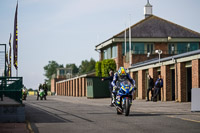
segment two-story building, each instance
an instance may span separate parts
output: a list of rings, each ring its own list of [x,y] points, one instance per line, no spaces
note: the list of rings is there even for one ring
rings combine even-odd
[[[109,39],[97,45],[96,44],[96,48],[100,53],[100,60],[113,58],[115,60],[118,68],[121,66],[128,68],[130,64],[134,64],[139,62],[158,57],[158,54],[154,50],[162,50],[162,54],[161,57],[166,57],[175,54],[179,54],[199,49],[200,47],[200,33],[198,33],[189,29],[169,21],[159,17],[152,14],[152,5],[148,2],[144,8],[144,12],[145,18],[137,23],[120,32]],[[147,54],[150,55],[147,58]]]

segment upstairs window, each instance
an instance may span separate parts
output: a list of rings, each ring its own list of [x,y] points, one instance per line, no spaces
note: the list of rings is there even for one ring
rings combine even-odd
[[[168,54],[175,54],[175,44],[174,43],[170,43],[169,45],[168,43]]]
[[[105,59],[107,59],[107,50],[103,50],[104,58]]]
[[[198,50],[199,48],[199,43],[177,43],[177,54],[179,54],[191,51]]]
[[[147,48],[147,53],[153,54],[154,52],[154,44],[150,43],[148,43],[146,44]]]
[[[144,54],[145,52],[145,47],[144,43],[133,43],[133,53],[136,54]]]
[[[113,46],[112,49],[112,58],[116,58],[117,56],[117,46]]]

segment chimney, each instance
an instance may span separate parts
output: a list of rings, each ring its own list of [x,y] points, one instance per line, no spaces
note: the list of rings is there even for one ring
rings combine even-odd
[[[145,18],[146,18],[152,15],[152,6],[149,2],[149,0],[147,0],[147,3],[144,8],[144,12]]]

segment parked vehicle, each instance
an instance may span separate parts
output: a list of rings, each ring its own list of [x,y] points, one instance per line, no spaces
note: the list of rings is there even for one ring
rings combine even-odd
[[[117,84],[119,84],[119,90],[117,91],[115,103],[116,107],[115,105],[117,112],[117,114],[121,114],[124,113],[126,117],[127,116],[128,116],[130,112],[130,108],[132,104],[133,94],[134,89],[129,81],[125,80],[127,81],[122,81],[122,82]]]

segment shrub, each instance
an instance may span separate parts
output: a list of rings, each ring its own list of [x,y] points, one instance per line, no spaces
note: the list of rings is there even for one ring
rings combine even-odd
[[[102,76],[101,69],[101,61],[97,61],[99,62],[96,62],[95,67],[96,76],[101,77]]]
[[[108,77],[109,75],[109,71],[111,70],[115,71],[116,69],[116,64],[114,60],[112,59],[105,59],[107,60],[103,60],[101,64],[101,69],[102,77]]]

